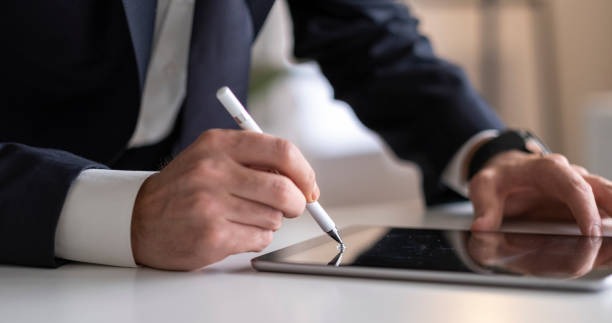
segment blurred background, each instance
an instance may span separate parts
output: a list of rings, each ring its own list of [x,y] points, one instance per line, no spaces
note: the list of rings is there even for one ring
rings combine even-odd
[[[405,0],[407,4],[421,21],[421,31],[430,38],[438,55],[463,67],[478,90],[509,126],[529,129],[536,133],[555,151],[565,154],[572,162],[584,165],[591,171],[612,178],[612,118],[612,0]],[[309,62],[297,64],[292,57],[291,21],[284,0],[278,0],[253,50],[252,84],[249,105],[255,117],[266,131],[291,140],[298,145],[315,168],[322,191],[322,203],[336,207],[386,203],[400,200],[422,206],[418,169],[409,163],[396,160],[381,141],[360,124],[346,105],[332,99],[332,89],[318,71],[316,64]]]

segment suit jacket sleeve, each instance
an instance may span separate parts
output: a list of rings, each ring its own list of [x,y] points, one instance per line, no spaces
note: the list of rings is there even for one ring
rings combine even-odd
[[[14,143],[0,143],[0,263],[47,267],[56,267],[62,263],[55,258],[54,243],[57,221],[63,205],[64,199],[72,182],[82,170],[89,168],[105,168],[104,166],[63,151],[50,149],[42,149]]]
[[[471,86],[461,69],[437,57],[434,53],[428,39],[418,32],[418,20],[412,17],[407,7],[393,0],[289,0],[291,13],[294,21],[295,55],[299,58],[315,59],[334,88],[336,97],[350,104],[362,122],[380,135],[400,158],[416,162],[422,170],[425,196],[428,204],[444,202],[457,196],[441,184],[441,174],[454,153],[472,136],[485,129],[501,129],[503,124]]]

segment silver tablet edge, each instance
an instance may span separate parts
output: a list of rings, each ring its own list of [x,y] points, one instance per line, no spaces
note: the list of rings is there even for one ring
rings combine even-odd
[[[273,262],[256,258],[252,260],[252,267],[259,271],[300,274],[329,275],[344,277],[401,280],[418,282],[422,281],[432,283],[466,283],[480,285],[507,286],[532,288],[557,289],[587,291],[600,291],[612,286],[612,276],[596,280],[583,280],[577,279],[569,280],[544,278],[525,276],[504,276],[500,275],[490,276],[485,276],[463,273],[450,273],[386,268],[340,267]]]

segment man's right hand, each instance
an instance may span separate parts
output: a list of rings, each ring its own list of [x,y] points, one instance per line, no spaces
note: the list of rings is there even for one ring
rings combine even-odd
[[[161,269],[176,270],[195,270],[221,260],[232,254],[263,250],[272,240],[273,232],[280,228],[283,217],[293,218],[303,213],[306,201],[318,200],[319,193],[314,172],[299,150],[291,142],[268,135],[238,130],[208,130],[158,173],[148,178],[140,188],[133,211],[131,234],[133,256],[138,264]],[[277,170],[279,174],[265,170]]]

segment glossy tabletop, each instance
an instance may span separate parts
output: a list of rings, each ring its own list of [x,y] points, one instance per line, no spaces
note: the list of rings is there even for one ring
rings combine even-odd
[[[244,254],[231,257],[202,271],[186,273],[161,271],[143,268],[134,269],[78,264],[69,264],[55,270],[4,266],[0,266],[0,322],[271,322],[562,322],[610,322],[612,318],[612,290],[596,293],[476,286],[466,285],[269,273],[256,272],[250,266],[250,259],[257,254]],[[418,227],[454,228],[467,228],[471,219],[469,206],[461,205],[424,212],[418,203],[398,203],[355,208],[329,209],[340,228],[352,224],[375,224]],[[265,252],[280,248],[321,234],[313,220],[306,215],[294,220],[288,220],[276,235],[273,243]],[[521,224],[507,225],[506,230],[532,231],[576,232],[575,227],[559,224],[540,224],[527,227]],[[612,233],[608,223],[607,234]]]

